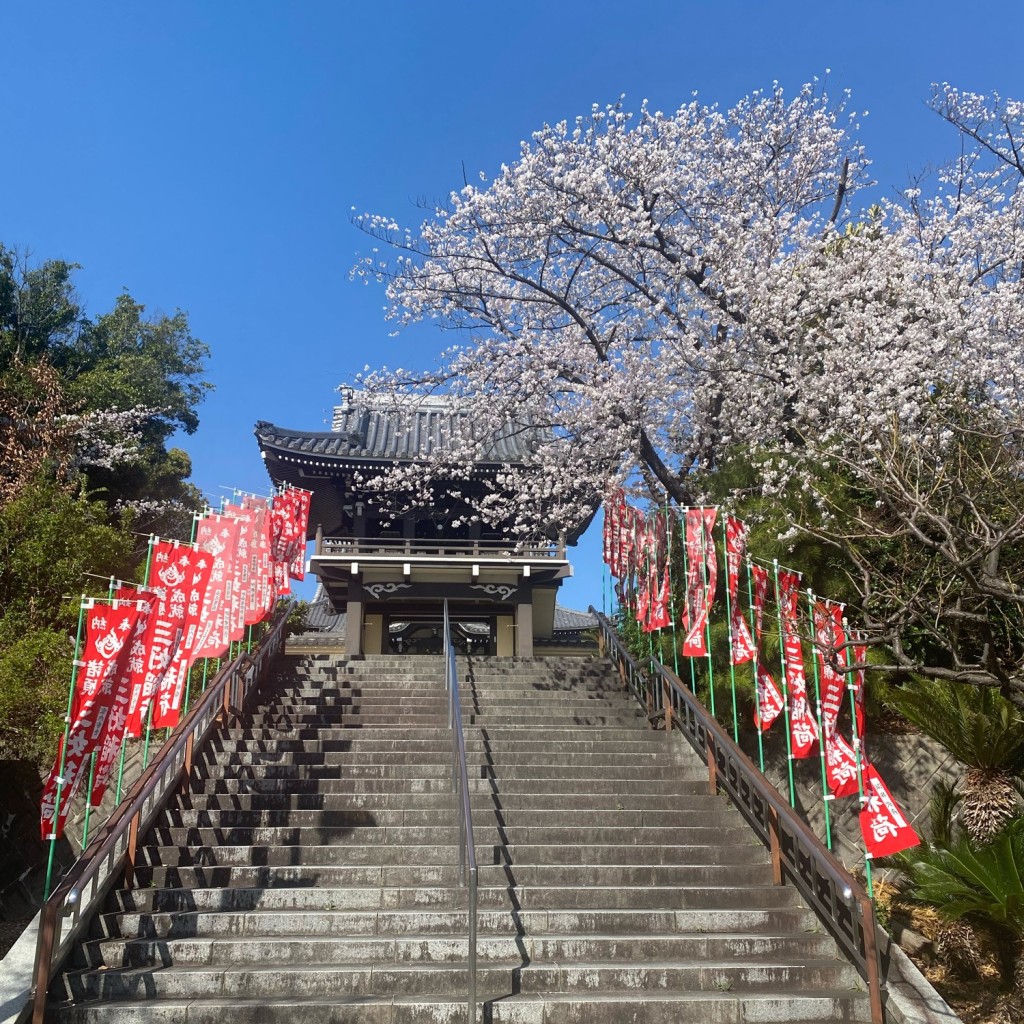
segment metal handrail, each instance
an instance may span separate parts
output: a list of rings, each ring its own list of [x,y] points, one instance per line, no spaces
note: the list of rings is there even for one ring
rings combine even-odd
[[[459,851],[460,878],[463,885],[468,885],[468,975],[467,1024],[476,1024],[477,1014],[476,981],[477,957],[477,899],[478,867],[476,858],[468,780],[467,762],[455,648],[451,638],[448,603],[445,599],[443,617],[445,668],[445,682],[449,703],[449,727],[452,731],[453,747],[453,790],[457,795],[460,828]]]
[[[781,885],[788,879],[827,926],[868,985],[872,1024],[885,1024],[879,938],[873,902],[861,885],[826,847],[674,672],[653,659],[650,664],[657,679],[653,680],[623,645],[612,623],[592,606],[589,611],[599,620],[599,649],[615,658],[623,683],[652,716],[664,714],[667,733],[677,726],[708,766],[710,794],[723,788],[770,851],[774,884]]]
[[[132,886],[139,841],[176,790],[179,783],[190,776],[194,757],[217,723],[238,715],[281,645],[291,603],[281,603],[272,621],[271,627],[254,652],[242,654],[219,671],[195,705],[175,729],[170,739],[156,752],[154,759],[44,904],[41,913],[32,991],[32,1024],[43,1024],[47,992],[56,966],[63,962],[94,910],[123,872],[126,885]],[[63,918],[71,917],[71,927],[65,932]]]

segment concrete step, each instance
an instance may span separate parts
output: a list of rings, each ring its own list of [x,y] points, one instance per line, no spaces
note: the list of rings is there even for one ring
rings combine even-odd
[[[451,783],[447,780],[418,780],[415,788],[401,780],[361,780],[363,784],[345,778],[321,780],[293,778],[216,778],[207,780],[203,788],[193,779],[188,793],[195,806],[199,798],[218,801],[220,806],[230,806],[224,801],[242,798],[272,798],[287,799],[320,795],[347,800],[350,806],[404,806],[415,799],[416,806],[449,807],[453,800]],[[629,805],[638,808],[673,806],[685,809],[707,800],[705,780],[673,784],[670,780],[656,789],[652,786],[638,794],[625,783],[615,788],[607,786],[595,792],[590,786],[581,792],[582,782],[574,790],[564,786],[541,788],[522,784],[513,792],[502,786],[500,790],[487,779],[474,779],[470,784],[471,802],[478,807],[545,807],[616,808],[628,806],[620,797],[630,795]]]
[[[315,806],[300,808],[288,805],[299,801],[257,801],[286,804],[282,807],[221,808],[216,806],[194,807],[187,797],[180,798],[175,806],[164,813],[164,823],[173,827],[208,827],[221,828],[279,826],[320,827],[396,827],[454,826],[459,822],[458,813],[451,803],[445,808],[408,808],[346,807],[343,800],[315,796],[305,801]],[[599,828],[609,830],[687,827],[699,820],[702,826],[735,824],[735,817],[728,807],[713,803],[709,807],[699,804],[689,809],[579,809],[571,807],[514,809],[510,808],[479,807],[471,811],[474,827],[483,829],[499,824],[509,830],[559,827],[560,831]]]
[[[414,885],[455,887],[461,884],[459,867],[452,862],[348,865],[340,857],[334,862],[260,866],[232,865],[191,865],[136,868],[139,888],[175,889],[230,888],[234,887],[289,888],[297,887],[324,888],[363,886],[396,887]],[[495,887],[506,886],[513,881],[520,886],[627,886],[766,885],[771,881],[770,867],[762,864],[689,865],[599,864],[574,865],[554,864],[518,864],[513,867],[490,864],[478,868],[479,885]]]
[[[145,846],[140,847],[140,862],[150,866],[287,865],[326,865],[342,863],[354,866],[396,864],[454,864],[458,858],[457,831],[453,829],[445,842],[410,844],[376,842],[362,845],[343,841],[315,843],[315,837],[295,836],[292,844],[275,843],[271,845],[238,841],[235,830],[222,836],[223,842],[179,844],[171,842],[157,845],[158,836],[150,835]],[[682,844],[630,844],[584,847],[553,845],[507,844],[494,838],[488,843],[477,843],[477,856],[479,865],[579,865],[624,864],[647,865],[711,865],[765,864],[765,858],[745,846]]]
[[[438,960],[368,960],[257,964],[179,964],[80,970],[67,972],[67,986],[77,998],[126,998],[239,996],[247,998],[347,994],[458,993],[465,983],[466,961],[453,956]],[[507,961],[503,964],[485,958],[477,964],[478,993],[483,998],[516,993],[603,993],[648,991],[689,993],[698,990],[740,993],[766,989],[784,990],[799,982],[800,986],[837,989],[852,984],[852,968],[840,961],[795,957],[789,962],[774,953],[767,963],[738,957],[725,961],[648,961],[642,966],[600,962],[550,963],[534,961],[524,967],[513,943],[505,943]]]
[[[355,777],[341,765],[288,765],[269,763],[261,765],[234,766],[213,764],[195,766],[190,782],[190,793],[205,787],[210,792],[224,793],[243,792],[311,792],[367,794],[388,793],[452,793],[451,776],[438,775],[431,778],[379,778]],[[501,778],[500,784],[485,771],[469,780],[470,791],[503,799],[533,794],[541,796],[562,794],[568,801],[583,791],[596,797],[629,795],[638,792],[636,780],[629,778],[586,778],[535,776],[524,779]],[[682,767],[667,778],[644,781],[641,791],[643,795],[670,801],[680,795],[707,795],[707,769],[695,771]]]
[[[492,1007],[492,1024],[547,1024],[555,1022],[585,1022],[589,1024],[622,1024],[627,1021],[648,1024],[809,1024],[822,1024],[829,1021],[869,1021],[870,1015],[866,994],[845,988],[805,992],[802,986],[775,992],[731,992],[725,979],[722,988],[709,991],[657,991],[569,993],[555,992],[518,994],[507,1000],[496,1001]],[[446,1022],[465,1021],[454,1002],[447,1011],[436,1007],[433,1019]],[[425,1016],[410,1018],[415,1021],[430,1019]]]
[[[204,910],[235,911],[264,909],[285,910],[464,909],[467,895],[463,886],[408,886],[388,887],[372,886],[273,888],[239,886],[235,888],[191,889],[148,889],[117,893],[114,897],[118,911],[161,912]],[[479,906],[486,908],[519,906],[525,909],[567,909],[590,910],[619,909],[710,909],[714,907],[756,908],[786,905],[777,888],[769,884],[734,887],[727,883],[719,886],[682,887],[678,885],[651,886],[527,885],[481,887],[478,892]]]
[[[372,963],[279,965],[254,969],[248,965],[220,967],[191,966],[120,968],[97,970],[69,971],[65,977],[69,993],[75,999],[127,999],[131,1000],[235,998],[258,999],[291,997],[308,999],[318,997],[429,994],[454,995],[465,988],[466,967],[464,963],[438,963],[382,964]],[[521,961],[515,960],[504,966],[481,964],[476,972],[479,997],[485,999],[512,994],[514,981],[513,972]]]
[[[222,1024],[226,1014],[258,1024],[364,1021],[376,1024],[462,1024],[465,1020],[467,894],[457,865],[459,833],[451,784],[451,743],[441,659],[385,656],[356,661],[325,655],[285,658],[251,714],[219,733],[196,761],[186,787],[142,841],[133,890],[113,890],[63,979],[64,991],[79,1002],[52,1011],[54,1021],[102,1024]],[[707,770],[681,739],[653,731],[608,664],[599,660],[473,659],[459,663],[479,878],[479,990],[489,1024],[740,1024],[869,1019],[858,978],[791,888],[774,887],[767,853],[725,801],[707,795]]]
[[[445,729],[432,739],[408,739],[394,730],[376,737],[363,730],[357,731],[317,726],[285,724],[272,728],[259,729],[253,728],[233,729],[223,734],[225,743],[245,743],[287,740],[307,742],[344,742],[348,750],[368,752],[402,751],[413,752],[444,752],[450,756],[452,745],[451,734]],[[532,738],[528,735],[517,737],[500,730],[484,739],[477,730],[466,730],[465,743],[467,751],[499,753],[543,751],[555,748],[584,752],[595,752],[608,748],[608,738],[595,739],[572,729],[557,738]],[[693,753],[687,748],[668,743],[664,733],[628,731],[614,741],[617,753],[641,753],[677,754],[689,761]]]
[[[181,811],[171,809],[163,814],[163,825],[175,828],[253,829],[270,828],[314,828],[326,834],[343,832],[351,844],[396,844],[400,846],[447,842],[457,824],[454,814],[450,823],[379,824],[371,811]],[[509,843],[545,846],[569,844],[578,849],[590,846],[631,846],[636,849],[652,846],[688,846],[688,831],[698,819],[708,824],[708,815],[680,818],[687,823],[638,825],[628,824],[566,824],[563,815],[560,824],[556,819],[536,824],[508,822],[503,825]],[[489,815],[474,823],[473,834],[478,843],[496,842],[495,830],[501,822]],[[755,851],[764,849],[752,839],[750,847],[740,850],[745,860]],[[636,815],[651,814],[679,815],[673,811],[638,811]],[[732,818],[719,809],[720,820]]]
[[[346,739],[332,735],[318,738],[279,737],[259,739],[224,739],[210,748],[221,760],[223,755],[262,752],[280,754],[311,752],[339,755],[341,763],[362,764],[451,763],[452,745],[446,749],[404,750],[399,747],[388,750],[355,750]],[[566,749],[559,743],[536,742],[531,750],[513,750],[506,747],[488,750],[486,757],[481,749],[467,750],[467,761],[477,765],[536,764],[556,766],[576,763],[601,766],[636,766],[671,763],[671,751],[654,746],[626,752],[599,747],[588,749]]]
[[[214,937],[260,940],[265,937],[434,934],[460,934],[466,927],[465,907],[452,911],[433,908],[333,911],[292,909],[288,910],[143,912],[139,911],[107,911],[99,916],[95,931],[107,937],[183,938]],[[767,908],[665,909],[518,909],[514,919],[507,911],[484,908],[478,914],[479,934],[561,935],[572,939],[587,935],[612,936],[642,934],[652,936],[693,935],[709,936],[719,933],[769,934],[824,935],[811,913],[805,909],[793,905]]]
[[[466,919],[452,921],[454,935],[439,935],[434,931],[396,936],[371,935],[275,938],[201,938],[164,941],[149,939],[94,939],[82,944],[77,967],[173,966],[371,962],[466,961],[469,940],[459,933]],[[606,963],[643,960],[715,962],[734,957],[746,962],[758,959],[765,963],[821,960],[834,963],[834,943],[825,935],[768,934],[754,937],[744,934],[632,934],[579,936],[515,934],[500,936],[485,934],[476,947],[479,960],[517,961],[524,955],[532,963]]]
[[[346,763],[342,752],[300,751],[277,753],[270,751],[245,751],[211,755],[211,760],[197,766],[201,775],[205,764],[229,769],[225,774],[229,777],[243,777],[247,768],[265,766],[324,766],[338,769],[338,776],[373,778],[451,778],[451,763],[421,763],[372,764]],[[579,764],[551,765],[546,763],[508,764],[499,767],[484,763],[466,767],[471,777],[488,778],[499,775],[502,783],[512,780],[558,777],[565,779],[593,779],[596,773],[605,776],[612,775],[620,781],[631,780],[638,784],[649,781],[678,779],[679,771],[675,765],[660,760],[642,764]]]
[[[843,991],[813,995],[793,995],[787,998],[768,993],[747,993],[741,997],[728,994],[690,994],[683,1001],[677,993],[647,993],[631,995],[517,995],[495,1001],[487,1007],[493,1024],[574,1024],[579,1021],[606,1024],[641,1021],[645,1024],[740,1024],[744,1022],[777,1022],[781,1024],[822,1024],[827,1021],[868,1021],[869,1017],[865,997]],[[188,1024],[222,1024],[225,1018],[269,1024],[339,1024],[466,1024],[466,1007],[463,999],[429,999],[421,996],[339,997],[328,999],[263,999],[256,1001],[221,998],[199,1001],[165,1000],[146,1005],[146,1019],[154,1024],[179,1024],[187,1018]],[[62,1010],[59,1020],[75,1024],[130,1024],[138,1019],[138,1002],[116,1001],[104,1004],[85,1004]]]

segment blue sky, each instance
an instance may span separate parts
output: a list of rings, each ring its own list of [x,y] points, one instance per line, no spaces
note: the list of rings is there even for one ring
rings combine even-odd
[[[725,105],[776,80],[791,90],[827,69],[830,91],[852,90],[852,108],[869,111],[861,131],[881,191],[900,189],[912,173],[953,156],[957,140],[925,106],[932,81],[1019,97],[1024,94],[1020,63],[1011,57],[1024,33],[1024,6],[1016,3],[971,15],[963,3],[931,2],[646,2],[523,0],[513,4],[384,1],[374,4],[248,0],[131,4],[0,0],[0,60],[5,82],[0,169],[0,241],[82,264],[77,283],[90,311],[108,310],[123,287],[152,311],[187,310],[195,334],[212,348],[208,377],[217,388],[202,408],[198,434],[181,442],[193,458],[193,480],[212,498],[226,485],[266,492],[268,484],[251,431],[258,418],[297,428],[325,430],[336,387],[367,365],[432,365],[447,337],[428,326],[392,338],[382,315],[383,292],[349,281],[348,270],[370,244],[349,221],[352,207],[418,223],[417,200],[442,198],[463,179],[515,159],[519,141],[541,126],[618,98],[671,110],[697,93]],[[563,589],[563,601],[578,608],[601,600],[599,523],[576,551],[576,578]]]

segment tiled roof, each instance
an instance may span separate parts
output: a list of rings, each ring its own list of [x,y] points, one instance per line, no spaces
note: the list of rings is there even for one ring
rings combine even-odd
[[[262,421],[255,426],[261,444],[292,452],[331,457],[382,460],[415,460],[448,448],[455,437],[474,436],[471,418],[445,396],[418,397],[414,402],[386,404],[368,399],[359,392],[347,392],[345,401],[334,409],[331,431],[310,432],[290,430]],[[484,439],[481,463],[513,463],[525,461],[543,438],[538,428],[510,423],[496,435]]]
[[[328,632],[343,633],[345,628],[346,612],[334,612],[322,585],[318,585],[317,589],[307,611],[306,620],[306,631],[315,632]]]
[[[588,612],[576,611],[556,604],[553,628],[555,632],[573,630],[584,630],[594,628],[598,625],[596,618]]]

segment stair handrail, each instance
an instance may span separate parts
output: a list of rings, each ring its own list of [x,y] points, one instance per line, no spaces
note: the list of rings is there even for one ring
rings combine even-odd
[[[90,843],[47,899],[41,910],[31,999],[32,1011],[31,1024],[43,1024],[47,992],[57,966],[62,963],[96,908],[122,873],[128,887],[133,883],[138,843],[182,782],[190,776],[194,759],[218,721],[226,722],[244,710],[248,699],[282,645],[291,602],[280,602],[268,630],[254,651],[241,654],[220,669],[200,697],[178,725]],[[70,929],[63,929],[63,918],[72,917]]]
[[[666,734],[678,727],[708,767],[708,791],[715,796],[722,787],[771,853],[773,884],[782,886],[788,878],[827,927],[867,984],[872,1024],[884,1024],[885,1018],[879,935],[874,905],[864,888],[825,845],[673,671],[653,658],[649,662],[655,681],[626,648],[609,618],[590,606],[599,626],[599,650],[614,659],[624,686],[631,691],[652,718],[664,716]]]
[[[449,727],[452,731],[453,749],[453,790],[456,794],[459,811],[459,863],[460,879],[463,885],[468,885],[468,945],[467,1024],[476,1024],[477,1014],[476,981],[477,959],[477,892],[478,874],[469,791],[467,762],[456,655],[451,634],[448,601],[444,600],[443,631],[445,666],[445,684],[449,702]]]

